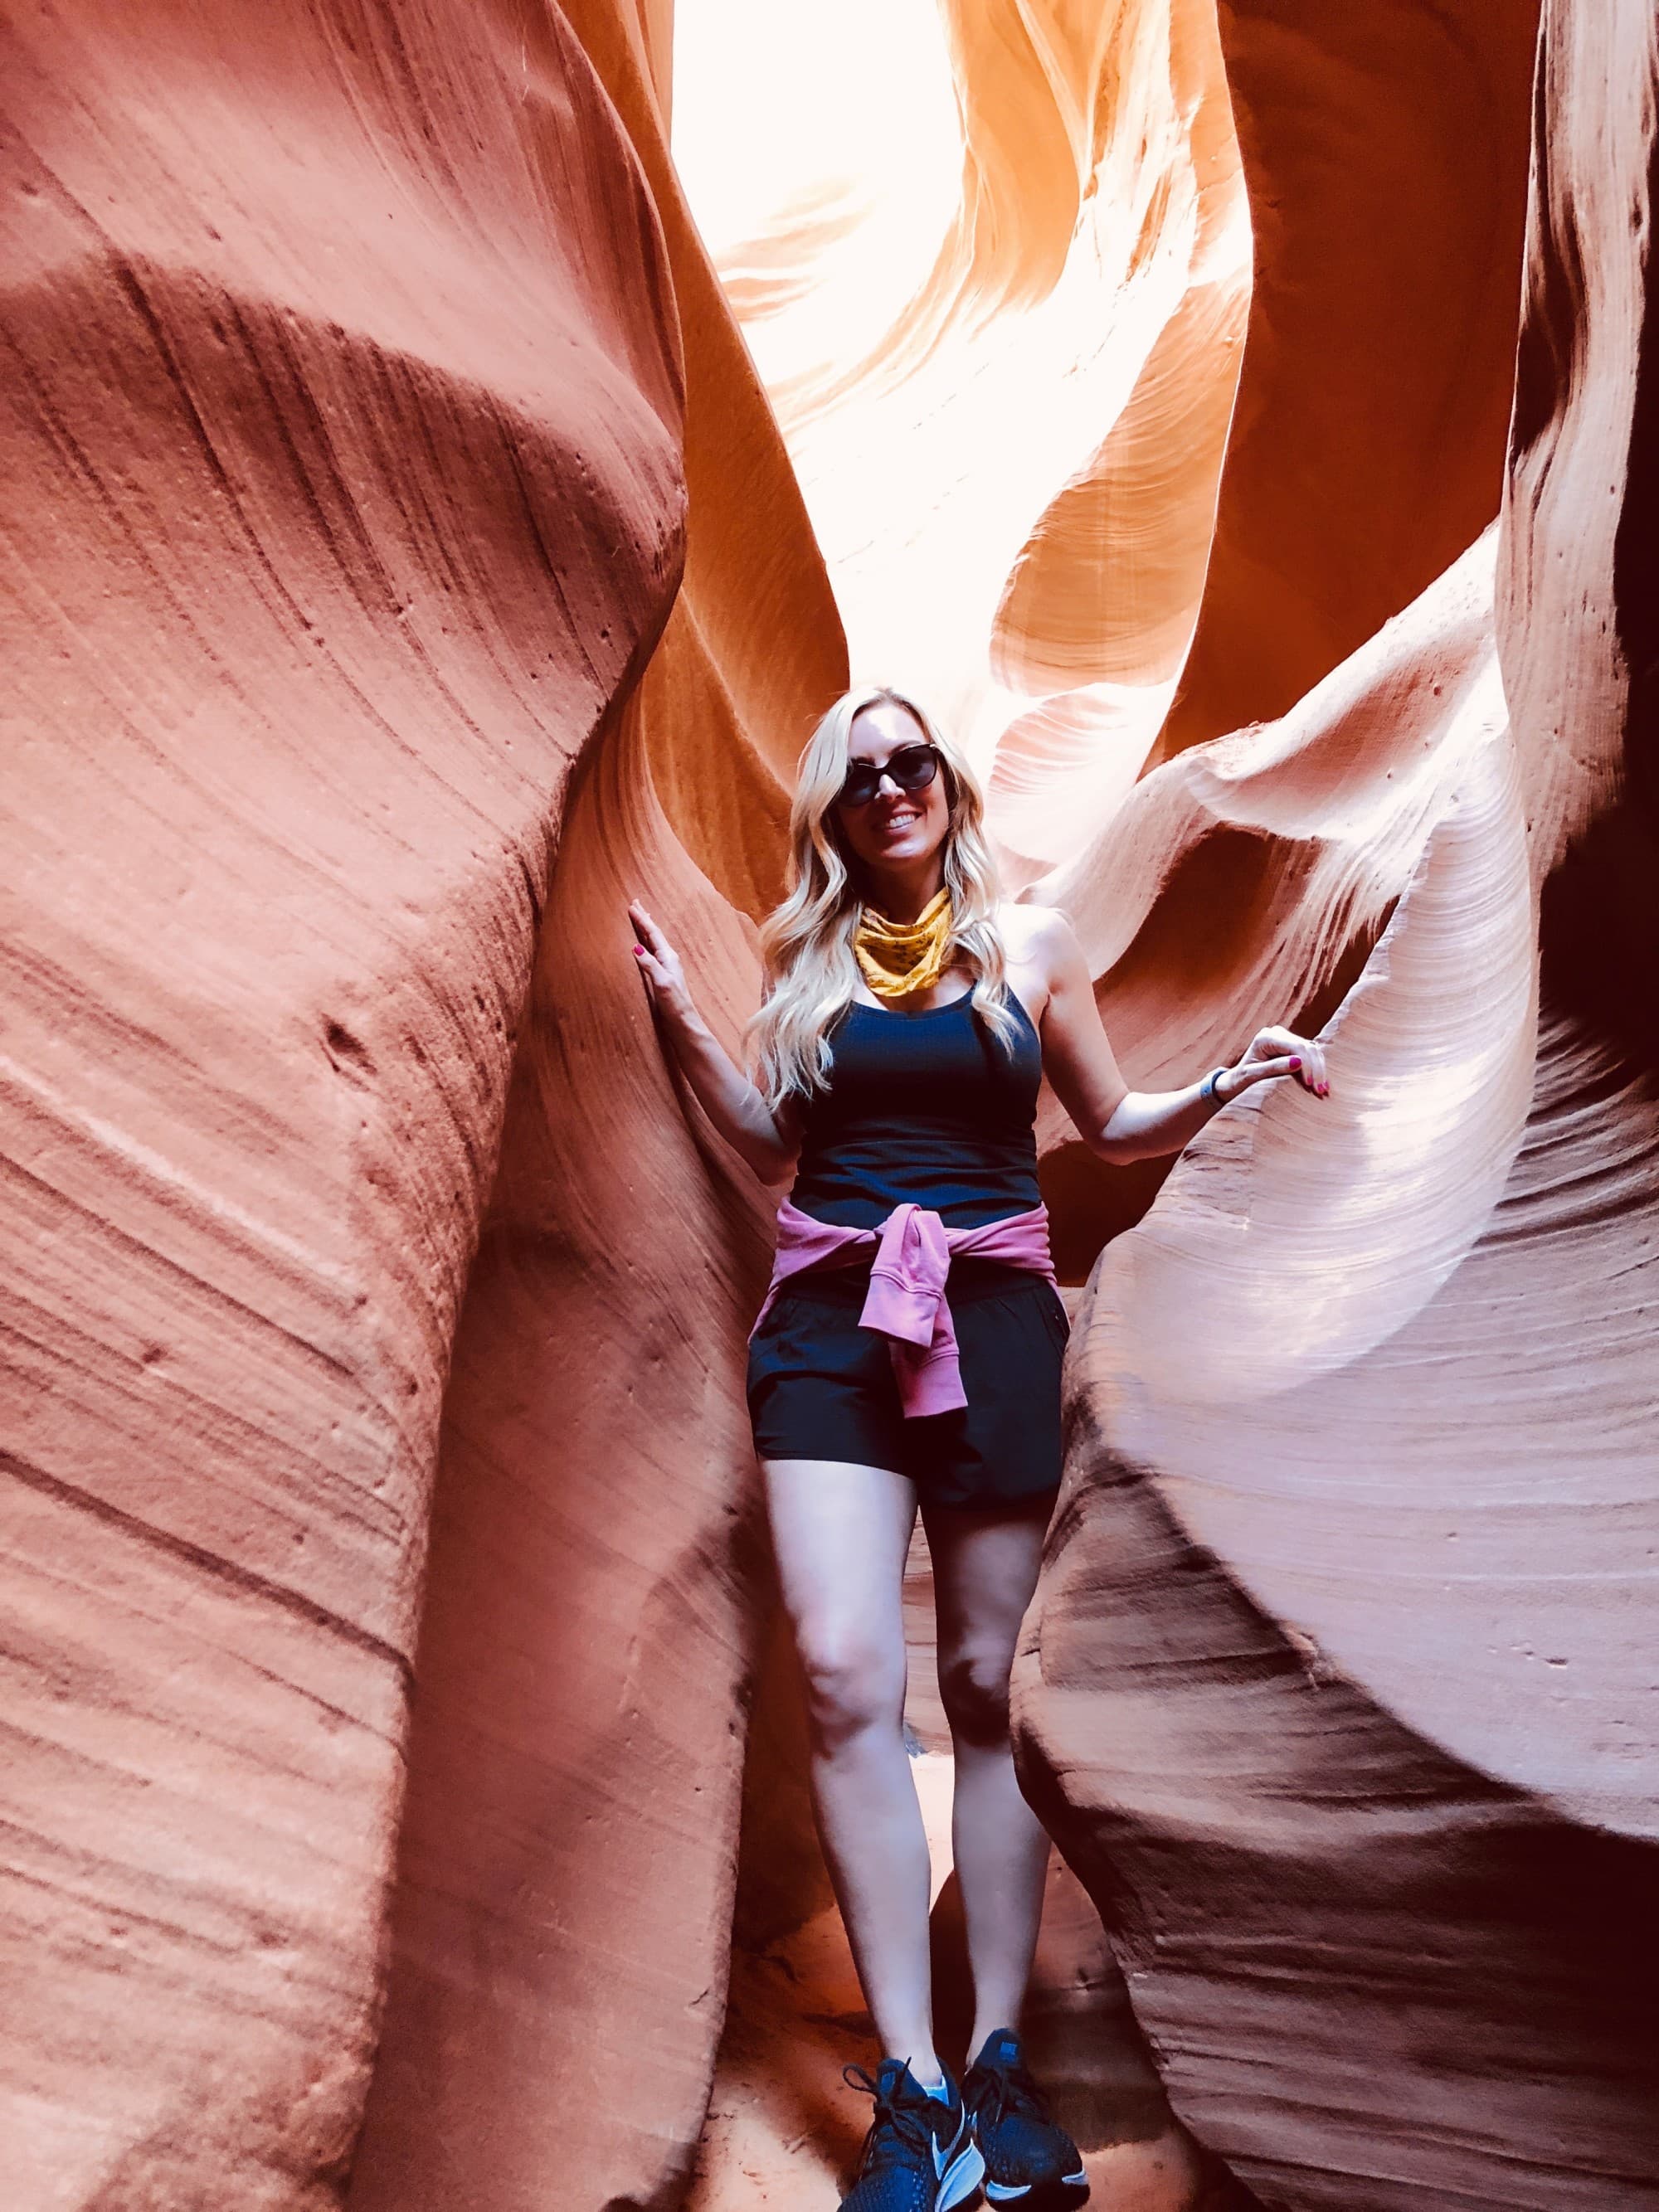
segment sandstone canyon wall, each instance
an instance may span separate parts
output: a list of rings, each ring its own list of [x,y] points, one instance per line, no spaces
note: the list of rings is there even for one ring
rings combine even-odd
[[[662,221],[686,356],[684,580],[641,684],[591,750],[563,820],[492,1196],[457,1337],[438,1478],[386,2024],[350,2202],[355,2209],[541,2204],[553,2177],[583,2205],[671,2201],[701,2128],[725,2001],[753,1626],[764,1610],[742,1371],[743,1342],[766,1279],[769,1224],[758,1188],[708,1130],[688,1127],[629,956],[628,899],[641,895],[684,949],[697,998],[735,1050],[759,988],[750,924],[779,896],[784,780],[816,714],[846,684],[842,631],[770,414],[682,204],[664,148],[646,25],[586,0],[568,11],[629,132]]]
[[[1182,2113],[1276,2203],[1318,2206],[1639,2204],[1653,2198],[1650,1862],[1623,1832],[1651,1826],[1656,1729],[1634,1626],[1651,1601],[1653,1358],[1642,1317],[1652,1170],[1648,1034],[1641,766],[1616,771],[1614,568],[1634,622],[1648,507],[1638,401],[1652,70],[1642,12],[1550,11],[1533,108],[1534,11],[1224,6],[1219,20],[1255,222],[1256,289],[1196,635],[1151,772],[1121,800],[1066,751],[1007,724],[992,775],[998,826],[1037,897],[1065,904],[1085,935],[1111,1032],[1139,1079],[1176,1081],[1287,1012],[1330,1029],[1344,1102],[1333,1115],[1288,1093],[1222,1124],[1189,1155],[1152,1219],[1105,1255],[1074,1360],[1075,1471],[1024,1662],[1027,1778],[1121,1938],[1135,2002]],[[946,339],[906,355],[916,315],[834,384],[774,386],[811,500],[820,451],[843,437],[840,503],[868,517],[865,540],[825,543],[859,654],[865,571],[893,514],[889,471],[848,459],[894,390],[924,380]],[[1071,1145],[1050,1121],[1045,1183],[1073,1279],[1145,1212],[1159,1173],[1109,1174]],[[723,256],[734,300],[761,348],[842,246],[830,226],[782,221]],[[1180,417],[1128,404],[1103,444],[1098,516],[1156,468]],[[1019,555],[1005,604],[1028,572],[1097,615],[1064,496]],[[930,614],[929,586],[892,569],[884,628]],[[1514,371],[1533,124],[1533,231],[1517,401]],[[1559,994],[1595,1001],[1594,1036],[1562,1036]],[[964,203],[983,191],[968,83]],[[1588,831],[1608,865],[1558,866]],[[1563,952],[1564,884],[1577,881],[1576,942]],[[1512,409],[1511,491],[1495,538]],[[1120,582],[1135,554],[1117,544],[1103,566]],[[976,477],[1005,465],[975,443]]]
[[[825,2087],[860,2021],[807,1822],[787,1656],[771,1627],[739,1388],[742,1338],[766,1261],[765,1207],[674,1091],[628,960],[624,902],[639,891],[678,935],[709,1015],[733,1042],[756,989],[752,922],[776,894],[788,769],[816,711],[854,660],[939,699],[979,748],[1012,876],[1076,919],[1132,1076],[1181,1080],[1277,1015],[1329,1025],[1334,1097],[1252,1097],[1164,1173],[1104,1171],[1044,1115],[1045,1184],[1078,1316],[1067,1484],[1020,1666],[1023,1773],[1062,1842],[1040,1967],[1036,2034],[1118,2212],[1242,2201],[1170,2120],[1140,2032],[1182,2118],[1268,2202],[1308,2212],[1631,2212],[1659,2198],[1652,2120],[1653,1541],[1655,1026],[1653,17],[1638,0],[1547,0],[1535,89],[1533,7],[1294,0],[895,0],[815,29],[926,70],[870,104],[916,126],[909,227],[879,132],[775,204],[761,161],[706,255],[665,149],[674,29],[666,0],[54,3],[5,12],[7,775],[0,797],[6,1257],[3,2098],[9,2204],[109,2212],[663,2207],[826,2201],[851,2138]],[[680,32],[727,58],[805,12],[680,0]],[[703,120],[788,139],[761,85]],[[737,1990],[716,2073],[735,1916]]]
[[[608,2057],[607,2020],[661,2009],[659,2106],[637,2098],[638,2136],[565,2146],[599,2193],[652,2195],[688,2153],[720,2010],[746,1613],[729,1372],[762,1237],[675,1114],[628,957],[621,899],[637,888],[684,921],[711,1006],[740,1007],[755,987],[743,921],[775,884],[780,764],[844,673],[838,625],[775,432],[710,278],[700,295],[644,98],[624,124],[567,18],[543,5],[155,5],[9,11],[4,429],[9,741],[4,791],[6,1237],[5,2195],[9,2206],[285,2207],[341,2201],[377,2041],[404,1773],[411,1775],[378,2113],[397,2113],[411,2043],[429,2037],[413,2112],[490,2123],[467,2074],[488,2045],[514,2067]],[[421,1658],[421,1728],[408,1728],[440,1408],[463,1290],[491,1187],[496,1206],[467,1304]],[[678,1743],[665,1668],[691,1635],[705,1674],[698,1733]],[[381,2125],[357,2165],[368,2198],[399,2196]],[[601,21],[619,101],[639,26]],[[533,1580],[547,1646],[526,1648],[518,1593]],[[482,2168],[471,2203],[527,2201]],[[613,1386],[582,1413],[573,1371]],[[454,1623],[480,1573],[485,1622]]]
[[[855,675],[906,684],[934,703],[988,770],[1005,863],[1019,881],[1069,854],[1131,785],[1162,720],[1199,606],[1249,286],[1249,225],[1212,0],[854,0],[836,16],[763,0],[679,0],[675,147],[728,289],[770,391],[845,617]],[[730,162],[732,115],[760,134],[780,104],[794,127],[768,161]]]
[[[1494,467],[1508,421],[1537,5],[1382,0],[1362,8],[1330,8],[1313,0],[1218,0],[1226,72],[1250,193],[1255,271],[1252,316],[1199,626],[1158,754],[1282,714],[1455,561],[1494,515]]]
[[[1122,871],[1155,872],[1206,835],[1276,846],[1274,939],[1301,945],[1315,1002],[1358,921],[1388,920],[1328,1022],[1334,1115],[1278,1093],[1217,1125],[1183,1159],[1150,1218],[1109,1248],[1090,1286],[1070,1376],[1071,1471],[1021,1665],[1027,1779],[1116,1930],[1133,1995],[1179,2110],[1271,2203],[1359,2212],[1447,2204],[1626,2211],[1659,2201],[1655,2052],[1655,1691],[1638,1624],[1652,1611],[1654,1514],[1653,1212],[1659,1113],[1653,1022],[1651,233],[1656,59],[1651,11],[1554,0],[1542,24],[1524,315],[1503,526],[1275,723],[1156,770],[1125,811]],[[1135,962],[1121,895],[1097,872],[1090,887],[1113,958]],[[1261,958],[1255,907],[1228,933]]]

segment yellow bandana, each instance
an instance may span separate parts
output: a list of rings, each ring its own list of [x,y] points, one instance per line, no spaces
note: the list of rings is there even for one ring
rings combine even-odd
[[[859,968],[872,992],[881,1000],[894,1000],[929,988],[940,978],[951,949],[953,917],[948,889],[941,889],[913,924],[896,924],[874,909],[864,908],[853,945]]]

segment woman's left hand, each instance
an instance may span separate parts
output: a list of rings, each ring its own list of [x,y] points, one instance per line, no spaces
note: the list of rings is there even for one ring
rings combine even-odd
[[[1314,1095],[1323,1097],[1330,1094],[1323,1048],[1315,1041],[1302,1037],[1285,1027],[1267,1026],[1258,1031],[1242,1059],[1225,1073],[1218,1090],[1229,1101],[1255,1084],[1290,1076]]]

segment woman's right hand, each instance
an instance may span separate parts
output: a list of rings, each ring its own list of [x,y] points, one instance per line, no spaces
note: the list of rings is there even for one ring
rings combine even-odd
[[[717,1133],[766,1184],[778,1184],[788,1177],[799,1150],[799,1135],[785,1130],[747,1075],[736,1064],[698,1012],[689,989],[679,956],[640,902],[631,901],[628,911],[636,935],[634,954],[653,1006],[665,1017],[663,1041],[690,1091]]]
[[[634,949],[636,963],[645,978],[652,1001],[671,1019],[683,1019],[693,1012],[692,1004],[680,957],[638,900],[630,902],[628,911],[637,938]]]

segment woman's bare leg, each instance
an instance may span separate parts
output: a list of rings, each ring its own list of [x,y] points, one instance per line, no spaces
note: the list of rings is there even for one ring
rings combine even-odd
[[[1048,1516],[1047,1501],[1036,1512],[1014,1515],[939,1510],[926,1517],[934,1576],[940,1689],[955,1753],[953,1846],[975,1990],[975,2021],[969,2056],[998,2027],[1016,2027],[1028,1984],[1040,1919],[1050,1842],[1017,1786],[1009,1734],[1009,1677],[1022,1619],[1035,1588]]]
[[[914,1486],[895,1472],[838,1462],[788,1460],[762,1462],[775,1557],[806,1688],[812,1791],[820,1836],[862,1985],[884,2052],[908,2061],[919,2079],[933,2082],[940,2073],[933,2046],[928,1938],[930,1870],[925,1829],[902,1735],[906,1662],[902,1609],[902,1572],[917,1505]]]

